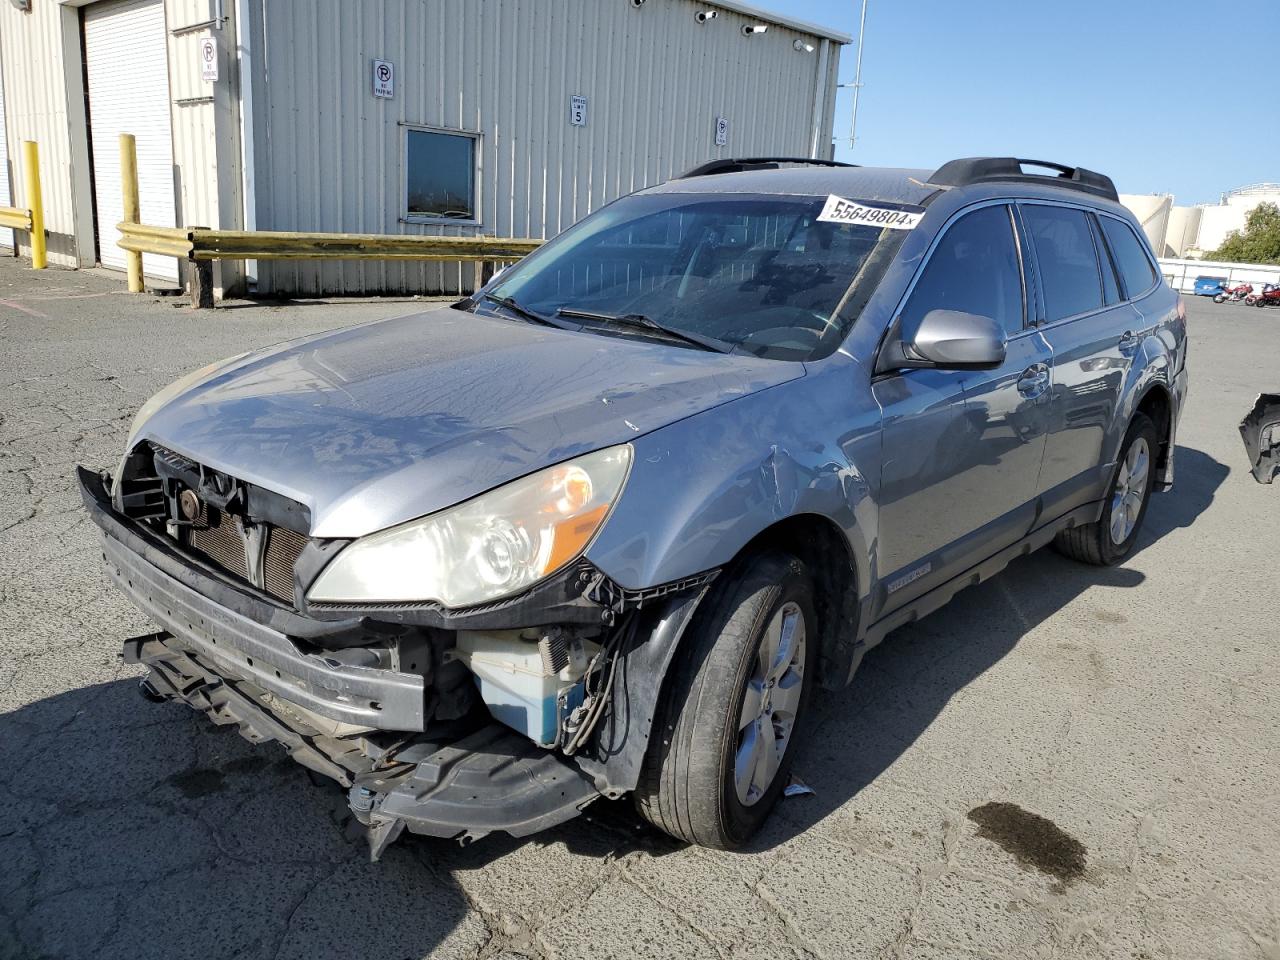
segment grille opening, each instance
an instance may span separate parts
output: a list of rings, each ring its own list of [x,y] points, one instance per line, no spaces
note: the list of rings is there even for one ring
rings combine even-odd
[[[269,532],[263,561],[264,586],[267,592],[287,603],[292,604],[295,598],[294,583],[294,565],[307,543],[307,537],[289,529],[277,526],[271,528]]]
[[[191,529],[190,544],[192,550],[222,569],[242,580],[249,580],[244,541],[236,518],[226,512],[207,507]],[[263,574],[263,588],[268,594],[292,606],[295,600],[294,581],[294,565],[308,541],[307,536],[282,527],[274,526],[268,528],[262,566]]]
[[[305,507],[280,495],[203,466],[165,448],[143,442],[131,453],[131,475],[162,490],[167,505],[163,515],[170,534],[176,536],[189,552],[236,579],[241,580],[289,606],[295,606],[295,564],[309,542],[308,535],[268,522],[255,523],[255,528],[246,532],[244,516],[283,518],[296,517],[305,524],[309,514]],[[260,557],[246,552],[261,549]],[[192,518],[194,505],[198,504],[198,514]],[[212,504],[225,504],[226,510]]]
[[[225,512],[205,507],[205,512],[191,531],[191,547],[218,566],[242,579],[248,579],[244,543],[234,518]]]

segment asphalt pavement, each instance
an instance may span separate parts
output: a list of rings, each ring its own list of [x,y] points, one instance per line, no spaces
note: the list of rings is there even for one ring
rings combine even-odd
[[[1280,958],[1280,625],[1276,607],[1280,552],[1280,490],[1251,480],[1236,426],[1260,390],[1280,391],[1280,311],[1190,303],[1192,393],[1178,437],[1176,489],[1152,502],[1138,553],[1119,569],[1088,568],[1042,550],[873,650],[850,689],[816,698],[817,717],[795,769],[814,794],[784,800],[763,835],[742,853],[686,848],[642,826],[624,802],[596,804],[585,817],[525,842],[492,836],[469,846],[412,837],[396,843],[378,865],[344,835],[344,797],[269,746],[255,747],[180,706],[147,704],[137,695],[137,669],[119,663],[120,639],[153,629],[109,583],[73,485],[74,466],[115,467],[133,412],[153,392],[182,373],[227,355],[325,329],[423,309],[413,301],[247,304],[196,313],[176,300],[124,294],[118,275],[31,269],[0,259],[0,958],[201,958],[748,958]]]

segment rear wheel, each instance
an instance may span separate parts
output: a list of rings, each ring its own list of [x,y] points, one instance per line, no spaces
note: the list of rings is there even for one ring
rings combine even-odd
[[[1148,507],[1153,486],[1155,453],[1158,448],[1158,435],[1154,423],[1145,414],[1137,413],[1130,424],[1100,518],[1097,522],[1065,530],[1056,537],[1055,546],[1062,553],[1074,559],[1096,565],[1113,565],[1121,562],[1132,553]]]
[[[1228,298],[1226,294],[1219,294],[1214,296],[1214,302],[1220,304],[1226,301]]]
[[[726,575],[691,627],[667,681],[635,800],[640,813],[651,823],[680,840],[717,848],[734,848],[749,839],[764,822],[788,780],[794,746],[811,691],[818,653],[811,580],[801,561],[787,554],[769,553],[751,558]]]

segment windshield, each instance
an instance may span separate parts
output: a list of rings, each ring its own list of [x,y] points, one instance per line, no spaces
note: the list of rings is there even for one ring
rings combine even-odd
[[[585,317],[588,329],[630,336],[667,337],[659,328],[717,342],[734,350],[772,359],[811,360],[827,355],[839,346],[907,231],[818,220],[827,197],[727,194],[656,194],[625,197],[599,210],[506,272],[487,292],[544,317]],[[638,316],[650,322],[648,327],[634,322]]]

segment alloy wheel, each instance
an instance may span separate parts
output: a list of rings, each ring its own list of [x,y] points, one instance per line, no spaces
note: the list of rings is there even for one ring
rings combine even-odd
[[[1145,438],[1137,436],[1131,444],[1121,465],[1111,500],[1110,533],[1113,543],[1117,545],[1124,544],[1132,534],[1141,513],[1148,481],[1150,461],[1150,449]]]
[[[797,603],[789,602],[776,612],[762,636],[744,698],[739,720],[738,744],[735,757],[734,778],[738,799],[745,806],[752,806],[767,793],[781,765],[792,736],[802,695],[806,654],[806,633],[804,617]]]

